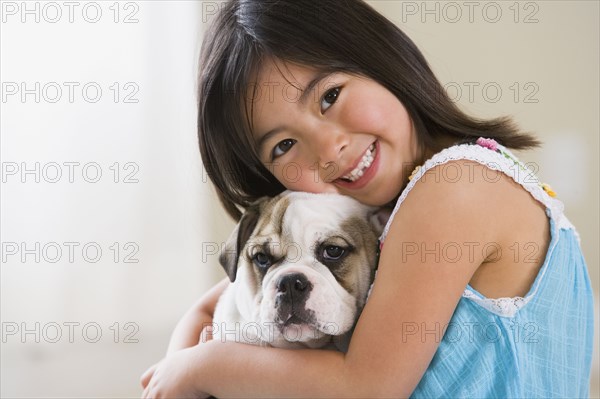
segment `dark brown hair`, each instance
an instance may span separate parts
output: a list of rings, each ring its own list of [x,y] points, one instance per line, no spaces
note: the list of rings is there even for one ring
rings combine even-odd
[[[341,71],[368,77],[383,85],[399,99],[406,109],[414,125],[419,145],[436,153],[451,143],[470,141],[482,136],[495,139],[509,148],[522,149],[538,146],[539,142],[535,137],[521,132],[508,117],[482,120],[468,116],[453,103],[416,46],[399,28],[361,0],[233,0],[223,5],[205,36],[200,59],[198,130],[201,157],[207,172],[225,209],[237,221],[241,214],[240,210],[262,196],[273,196],[286,189],[260,162],[251,133],[246,100],[252,91],[250,83],[263,62],[269,57],[311,67],[324,72]]]

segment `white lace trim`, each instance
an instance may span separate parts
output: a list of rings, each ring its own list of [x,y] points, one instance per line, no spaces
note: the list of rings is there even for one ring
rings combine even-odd
[[[478,162],[493,170],[500,171],[511,177],[516,182],[522,186],[537,200],[546,206],[548,216],[554,221],[554,230],[551,237],[558,237],[558,229],[574,229],[574,225],[563,215],[564,206],[561,201],[551,197],[543,190],[538,179],[530,169],[520,161],[514,162],[517,158],[503,146],[498,147],[513,158],[512,160],[497,152],[475,144],[460,144],[443,150],[432,157],[418,170],[400,196],[380,238],[380,242],[384,242],[394,217],[400,206],[414,186],[428,170],[454,160],[468,160]],[[481,298],[468,288],[464,291],[462,296],[473,301],[489,311],[500,316],[511,317],[521,308],[531,300],[537,291],[539,284],[536,278],[534,285],[535,290],[525,297],[501,298]],[[541,280],[547,269],[542,266],[543,270],[538,280]],[[553,248],[552,243],[548,251],[548,256]]]
[[[532,294],[524,298],[519,296],[510,298],[510,297],[497,298],[493,299],[489,298],[482,298],[478,296],[471,290],[467,288],[463,292],[462,296],[473,301],[485,309],[500,316],[507,317],[513,317],[517,312],[520,309],[530,301],[533,296]]]

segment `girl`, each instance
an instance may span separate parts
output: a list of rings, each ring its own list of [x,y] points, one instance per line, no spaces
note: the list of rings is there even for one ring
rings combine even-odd
[[[228,282],[221,282],[184,317],[175,330],[167,357],[143,376],[144,397],[330,397],[583,397],[588,395],[593,329],[591,288],[577,233],[562,212],[562,206],[548,186],[544,185],[507,150],[532,148],[539,144],[535,138],[518,130],[509,119],[477,120],[462,113],[447,96],[418,49],[397,27],[360,0],[234,0],[226,4],[206,37],[201,56],[199,132],[201,156],[227,212],[238,220],[242,209],[263,195],[274,196],[285,189],[314,192],[337,192],[374,206],[394,209],[382,236],[379,269],[369,300],[357,324],[347,354],[323,350],[288,350],[210,341],[197,344],[202,326],[210,323],[216,300]]]

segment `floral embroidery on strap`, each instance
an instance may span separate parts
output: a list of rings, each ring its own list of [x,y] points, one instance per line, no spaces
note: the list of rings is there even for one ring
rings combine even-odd
[[[414,170],[412,172],[408,178],[408,179],[410,182],[417,173],[418,173],[421,168],[420,164],[419,166],[416,166]]]
[[[477,139],[476,143],[482,147],[486,148],[499,153],[506,158],[510,160],[522,170],[526,171],[525,167],[517,160],[508,153],[502,150],[494,139],[490,139],[481,137]],[[555,198],[556,194],[548,184],[544,183],[539,183],[540,186],[550,197]]]

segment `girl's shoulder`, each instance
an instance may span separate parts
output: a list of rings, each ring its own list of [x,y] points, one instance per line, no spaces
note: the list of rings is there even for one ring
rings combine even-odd
[[[502,174],[509,177],[528,191],[539,201],[545,204],[549,202],[547,199],[557,197],[555,193],[548,184],[540,182],[534,171],[530,166],[536,166],[532,163],[525,164],[518,159],[509,149],[501,145],[494,140],[481,137],[476,140],[469,141],[446,148],[434,155],[422,165],[415,168],[409,179],[417,181],[428,171],[433,170],[440,174],[439,178],[450,181],[459,180],[464,177],[464,171],[458,170],[456,160],[471,161],[471,165],[478,164],[490,170],[485,172],[482,176],[485,182],[495,183],[500,180]],[[472,165],[467,170],[467,178],[473,182],[476,178],[471,171]],[[410,182],[405,191],[410,191]]]
[[[524,164],[509,150],[492,139],[480,138],[471,142],[458,144],[444,149],[434,155],[422,165],[416,167],[410,176],[409,181],[399,197],[381,237],[384,240],[395,215],[409,196],[414,197],[418,196],[423,206],[428,206],[432,199],[428,196],[438,197],[439,202],[441,196],[466,202],[476,208],[482,200],[489,214],[499,214],[521,216],[533,207],[515,207],[515,201],[519,200],[535,204],[539,208],[545,209],[548,216],[564,225],[571,225],[563,214],[563,204],[555,198],[556,194],[549,185],[541,182],[529,165]]]
[[[381,237],[383,244],[389,232],[396,233],[410,229],[423,238],[434,234],[437,240],[425,250],[433,249],[444,259],[456,252],[473,255],[469,280],[472,285],[489,297],[518,296],[526,293],[543,262],[550,240],[550,225],[547,218],[558,205],[545,185],[539,182],[535,174],[524,165],[509,151],[492,140],[480,139],[474,144],[461,144],[444,149],[415,170],[401,195]],[[521,245],[532,243],[539,249],[538,256],[534,261],[506,256],[516,244]],[[396,242],[399,236],[406,241],[405,235],[392,234],[389,238],[393,246],[406,244]]]

